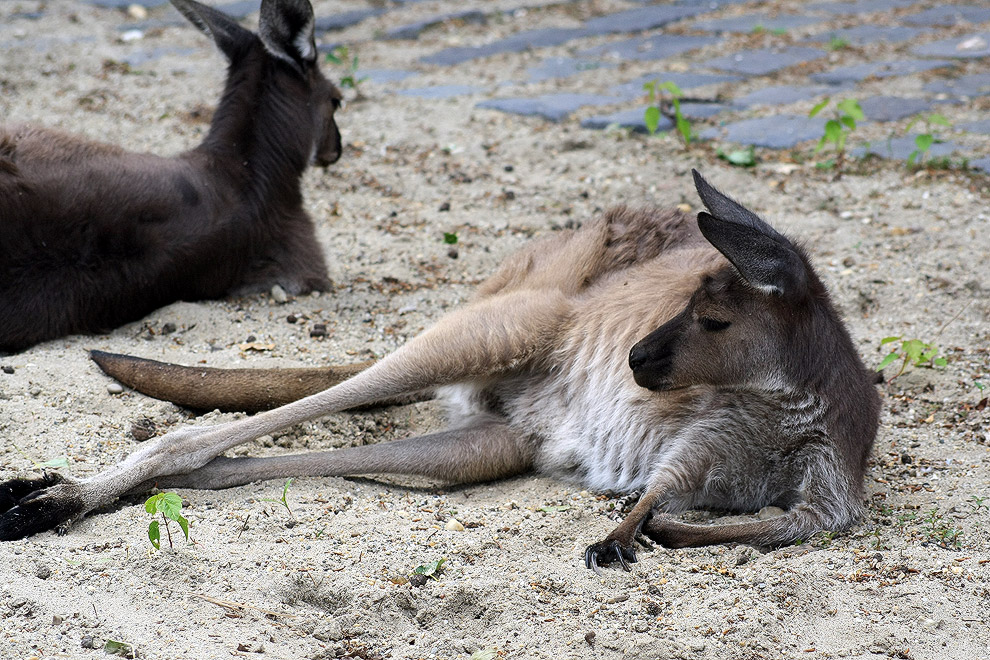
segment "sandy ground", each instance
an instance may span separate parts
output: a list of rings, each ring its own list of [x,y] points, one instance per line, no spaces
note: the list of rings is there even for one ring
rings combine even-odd
[[[219,492],[181,491],[194,542],[154,551],[145,536],[149,518],[137,499],[87,517],[63,537],[48,533],[0,546],[0,658],[104,658],[107,639],[131,644],[140,657],[176,660],[239,657],[304,658],[624,657],[633,658],[990,658],[990,432],[981,383],[990,384],[990,243],[987,178],[954,171],[909,172],[902,166],[874,161],[856,165],[839,181],[792,154],[766,152],[751,171],[733,168],[715,158],[713,145],[685,150],[676,140],[581,130],[575,121],[553,124],[474,109],[475,97],[425,102],[398,96],[391,86],[365,85],[365,96],[339,116],[347,150],[337,166],[305,176],[306,199],[328,257],[335,290],[278,304],[268,295],[212,302],[174,304],[106,336],[68,336],[0,361],[0,478],[32,473],[32,463],[67,457],[69,475],[91,475],[135,449],[130,425],[147,417],[163,430],[195,419],[185,410],[129,392],[110,394],[110,382],[86,357],[90,348],[217,366],[301,365],[349,362],[385,354],[459,303],[513,248],[620,202],[697,205],[689,182],[691,166],[809,246],[869,364],[881,361],[880,338],[895,335],[932,341],[949,360],[943,369],[915,368],[882,387],[885,411],[868,478],[869,513],[854,530],[767,553],[747,546],[643,551],[632,573],[607,569],[600,578],[582,567],[582,549],[612,529],[620,499],[538,476],[468,487],[361,479],[298,479],[287,490],[291,515],[280,502],[282,482],[261,483]],[[128,71],[112,64],[136,48],[118,40],[119,15],[76,3],[50,3],[41,22],[9,17],[38,3],[9,1],[0,6],[0,119],[50,125],[138,149],[172,154],[195,144],[206,128],[195,110],[212,105],[222,80],[221,58],[206,39],[190,28],[167,28],[147,34],[139,47],[192,48],[194,56],[168,55]],[[334,415],[235,451],[257,455],[382,441],[441,426],[439,407],[424,403],[377,412]],[[451,82],[498,85],[534,62],[521,53],[444,70],[429,70],[417,84]],[[413,44],[360,44],[362,63],[371,68],[406,66],[414,57],[462,38],[442,30]],[[406,579],[417,566],[445,559],[443,574],[417,587]],[[395,24],[438,11],[437,3],[421,3],[391,21]],[[604,88],[611,73],[589,71],[580,84]],[[568,25],[567,12],[549,13],[539,23]],[[479,42],[495,26],[469,29],[465,41]],[[353,30],[355,40],[374,35],[375,23]],[[976,118],[980,109],[952,108],[959,118]],[[328,337],[310,338],[315,323],[326,323]],[[195,421],[209,423],[232,417],[213,413]],[[444,244],[445,231],[458,234],[456,246]],[[623,80],[649,70],[624,69]],[[322,2],[323,14],[343,7]]]

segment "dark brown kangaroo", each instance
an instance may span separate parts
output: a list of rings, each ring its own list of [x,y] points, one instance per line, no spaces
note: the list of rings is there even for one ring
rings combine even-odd
[[[645,492],[631,514],[604,540],[587,547],[586,565],[635,562],[634,544],[641,533],[668,547],[734,542],[779,546],[824,530],[846,530],[860,515],[866,462],[878,427],[879,398],[847,332],[803,251],[751,212],[719,192],[695,172],[696,188],[707,209],[695,221],[678,211],[614,209],[581,229],[548,236],[514,255],[481,286],[474,300],[385,358],[324,391],[271,411],[217,426],[181,428],[142,446],[123,462],[94,477],[76,481],[49,474],[38,480],[13,480],[0,485],[0,538],[15,539],[63,525],[129,491],[160,487],[220,488],[276,477],[316,475],[417,474],[460,483],[503,478],[534,470],[575,480],[593,489]],[[267,458],[226,458],[219,455],[237,444],[320,415],[432,389],[447,400],[453,420],[450,430],[409,439],[326,452]],[[158,396],[199,388],[198,407],[226,406],[234,395],[262,402],[268,372],[260,370],[231,393],[222,374],[210,373],[204,387],[198,370],[103,354],[96,356],[109,374]],[[670,515],[695,507],[746,512],[776,504],[787,512],[770,520],[702,525],[679,522]],[[296,396],[310,391],[291,377],[283,380]],[[336,379],[347,374],[331,369],[326,377]]]
[[[73,333],[104,331],[136,319],[165,304],[268,289],[276,283],[292,294],[327,287],[326,265],[311,222],[301,205],[300,176],[311,160],[325,167],[339,159],[342,141],[333,117],[342,96],[321,73],[316,61],[313,12],[308,0],[263,0],[257,36],[217,10],[190,0],[171,1],[198,28],[213,38],[230,63],[226,86],[204,143],[172,159],[132,152],[45,129],[26,126],[0,127],[0,352],[20,351],[38,342]]]

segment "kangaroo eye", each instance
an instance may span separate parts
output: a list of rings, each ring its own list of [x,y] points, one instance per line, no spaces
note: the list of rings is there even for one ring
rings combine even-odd
[[[698,320],[699,325],[705,330],[709,332],[716,332],[721,331],[727,328],[731,325],[731,322],[704,317],[700,317]]]

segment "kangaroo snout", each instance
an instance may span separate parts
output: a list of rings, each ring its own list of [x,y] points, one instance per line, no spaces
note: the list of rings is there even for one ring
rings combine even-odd
[[[632,347],[629,354],[629,366],[632,370],[635,382],[641,387],[655,391],[662,391],[672,388],[671,374],[673,369],[674,356],[676,351],[674,339],[669,333],[664,326],[646,336]]]

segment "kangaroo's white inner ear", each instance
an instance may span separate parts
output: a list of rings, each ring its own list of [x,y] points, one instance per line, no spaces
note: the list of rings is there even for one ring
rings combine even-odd
[[[317,53],[315,43],[315,18],[309,0],[263,0],[261,7],[258,35],[267,51],[273,56],[298,66],[315,62]]]

